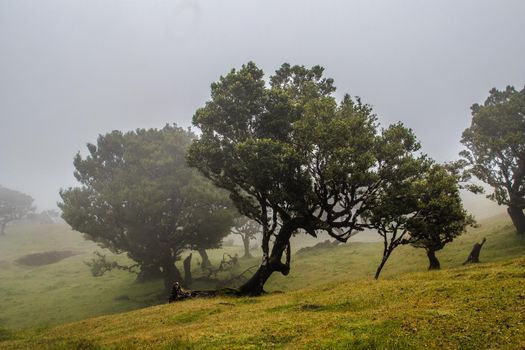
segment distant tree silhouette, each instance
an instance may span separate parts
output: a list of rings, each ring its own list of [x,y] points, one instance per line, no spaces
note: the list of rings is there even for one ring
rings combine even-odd
[[[32,205],[34,199],[30,196],[21,192],[0,186],[0,235],[5,235],[5,229],[8,223],[13,221],[22,219],[28,214],[34,211],[34,207]]]

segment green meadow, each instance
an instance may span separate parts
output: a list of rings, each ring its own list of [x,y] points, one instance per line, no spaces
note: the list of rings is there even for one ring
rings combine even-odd
[[[507,216],[501,215],[481,222],[480,227],[471,230],[438,253],[442,266],[442,271],[427,272],[427,259],[423,250],[404,246],[395,251],[377,282],[372,277],[380,258],[382,244],[377,242],[351,242],[334,247],[292,255],[292,270],[288,276],[273,275],[267,286],[268,294],[258,298],[241,298],[223,297],[200,299],[168,304],[160,296],[162,281],[137,283],[133,274],[121,271],[112,271],[101,277],[92,277],[88,267],[84,264],[98,247],[64,225],[19,225],[9,227],[0,245],[0,348],[11,349],[125,349],[136,348],[187,349],[215,348],[230,349],[285,348],[296,349],[450,348],[465,349],[494,348],[520,349],[525,347],[525,237],[516,236]],[[79,253],[54,263],[40,266],[27,266],[15,261],[25,255],[47,251],[66,251]],[[488,239],[481,252],[481,265],[461,266],[473,244],[484,237]],[[211,261],[217,266],[224,252],[241,255],[242,247],[229,247],[224,250],[210,250]],[[258,263],[259,257],[243,261],[239,271]],[[194,254],[194,275],[199,276],[198,255]],[[198,288],[212,287],[201,283]],[[122,263],[126,257],[117,257]],[[295,242],[297,247],[305,242]]]

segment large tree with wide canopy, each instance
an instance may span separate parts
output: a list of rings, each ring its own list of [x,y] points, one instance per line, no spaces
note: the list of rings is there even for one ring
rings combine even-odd
[[[292,235],[302,232],[315,236],[321,230],[342,242],[370,225],[360,217],[375,203],[375,197],[382,186],[398,176],[397,168],[419,148],[411,131],[399,123],[381,131],[370,106],[346,94],[339,103],[334,94],[333,80],[323,76],[323,67],[308,67],[283,64],[266,83],[262,70],[251,62],[221,78],[211,86],[211,99],[194,114],[193,122],[202,132],[201,137],[191,145],[188,157],[189,163],[199,169],[218,186],[228,190],[239,211],[262,226],[262,244],[263,258],[258,270],[240,289],[240,294],[262,294],[264,285],[273,272],[289,274],[291,253],[290,240]]]

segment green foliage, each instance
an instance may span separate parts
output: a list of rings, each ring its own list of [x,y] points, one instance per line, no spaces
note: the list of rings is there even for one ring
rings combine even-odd
[[[437,164],[433,164],[424,175],[422,179],[414,182],[414,186],[418,194],[416,205],[416,213],[408,222],[407,227],[410,234],[409,243],[416,247],[421,247],[431,251],[441,250],[447,243],[451,242],[458,236],[465,232],[467,226],[473,226],[475,222],[473,217],[467,213],[462,204],[459,191],[458,179],[452,174],[450,174],[444,166]]]
[[[375,276],[377,279],[384,265],[395,248],[401,245],[410,244],[416,247],[424,248],[431,253],[428,259],[434,260],[436,269],[439,263],[433,252],[440,250],[447,244],[465,231],[467,226],[476,224],[473,218],[463,207],[459,193],[461,177],[458,173],[450,169],[450,164],[441,165],[434,163],[424,156],[416,157],[408,155],[399,159],[395,172],[396,176],[381,187],[376,204],[367,215],[369,221],[383,239],[383,255]]]
[[[8,222],[21,219],[34,210],[32,206],[33,198],[30,196],[21,192],[0,186],[0,233],[2,236],[5,232],[5,227]]]
[[[162,269],[167,287],[175,280],[180,280],[180,275],[174,265],[185,249],[198,247],[207,248],[218,247],[232,225],[233,215],[228,198],[216,189],[204,178],[186,166],[185,157],[186,150],[194,136],[189,132],[175,126],[166,125],[163,129],[139,129],[134,132],[123,133],[116,131],[98,137],[97,145],[88,144],[89,155],[84,158],[79,154],[74,158],[75,176],[82,186],[61,191],[63,217],[74,229],[84,233],[86,238],[94,241],[116,253],[124,252],[143,269]]]
[[[228,190],[239,211],[262,226],[262,248],[265,258],[257,275],[260,292],[266,278],[275,270],[287,274],[289,270],[289,253],[285,264],[281,262],[282,254],[289,251],[289,238],[300,229],[315,237],[321,230],[341,241],[345,241],[356,232],[370,226],[360,218],[374,201],[380,187],[399,176],[397,168],[404,157],[409,156],[420,147],[411,131],[398,124],[379,132],[376,118],[369,106],[347,95],[338,103],[335,98],[333,80],[323,77],[323,68],[316,66],[308,68],[283,64],[270,79],[268,86],[263,79],[263,72],[251,62],[233,71],[212,85],[211,99],[194,114],[193,123],[202,130],[202,136],[193,142],[188,155],[189,162],[217,185]],[[276,238],[270,252],[270,238],[275,235]]]
[[[493,88],[484,104],[475,104],[471,107],[472,115],[471,126],[464,130],[461,141],[466,148],[461,154],[468,168],[468,173],[475,176],[492,187],[494,192],[486,196],[498,203],[521,210],[525,209],[525,88],[518,92],[514,87],[508,86],[503,92]]]

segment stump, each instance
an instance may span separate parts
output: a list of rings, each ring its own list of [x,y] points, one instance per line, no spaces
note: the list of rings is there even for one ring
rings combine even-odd
[[[480,252],[483,245],[486,241],[486,237],[485,239],[484,237],[481,243],[475,243],[467,259],[463,264],[464,265],[468,264],[469,263],[478,263],[480,262],[479,259]]]

